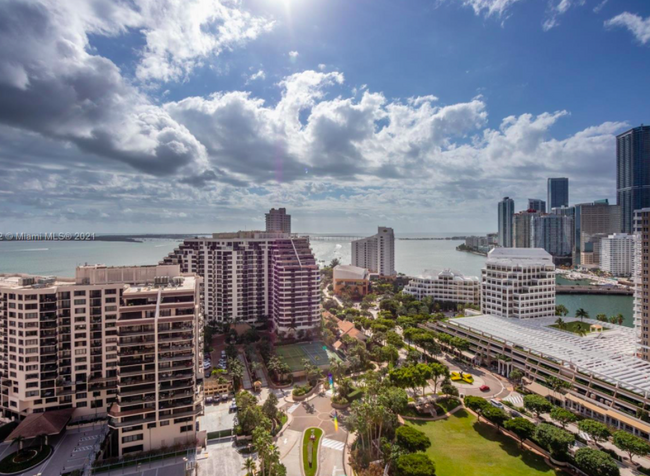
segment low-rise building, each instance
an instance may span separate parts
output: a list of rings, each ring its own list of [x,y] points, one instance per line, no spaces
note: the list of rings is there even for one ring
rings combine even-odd
[[[608,323],[603,325],[607,330],[582,336],[552,327],[556,320],[556,316],[531,319],[512,319],[487,315],[429,323],[436,331],[467,339],[470,344],[464,356],[475,364],[487,367],[506,377],[516,368],[524,373],[528,390],[554,400],[557,404],[618,429],[624,430],[646,439],[650,438],[650,423],[639,419],[640,410],[648,410],[650,406],[650,363],[636,357],[636,340],[635,329]],[[568,383],[570,387],[566,392],[552,391],[546,380],[552,377],[560,379]],[[562,318],[567,323],[576,320],[572,318]]]
[[[420,277],[414,278],[404,287],[403,293],[413,295],[417,300],[421,300],[426,297],[430,297],[436,301],[478,305],[480,302],[480,283],[479,278],[474,276],[467,277],[458,272],[447,269],[440,272],[426,271]]]
[[[333,270],[333,288],[335,294],[340,295],[344,292],[349,293],[354,296],[363,296],[368,295],[370,278],[369,272],[367,269],[351,265],[338,265]]]

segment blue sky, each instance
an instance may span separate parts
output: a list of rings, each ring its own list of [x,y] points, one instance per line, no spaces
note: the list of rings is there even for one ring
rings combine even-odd
[[[457,232],[490,231],[496,229],[496,202],[504,195],[515,197],[517,210],[525,208],[525,198],[545,197],[546,176],[569,176],[572,203],[615,196],[615,134],[650,119],[650,4],[644,1],[516,0],[351,1],[329,0],[226,0],[10,1],[0,4],[0,161],[5,172],[0,179],[0,211],[6,231],[64,231],[129,232],[217,231],[261,227],[263,212],[272,206],[288,207],[298,231],[369,232],[381,223],[403,232]]]

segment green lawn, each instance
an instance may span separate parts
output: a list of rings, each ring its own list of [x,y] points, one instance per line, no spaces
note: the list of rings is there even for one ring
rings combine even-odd
[[[303,440],[303,446],[302,450],[303,454],[303,462],[304,472],[305,476],[313,476],[317,473],[318,451],[319,441],[322,435],[323,431],[318,428],[314,428],[315,439],[313,443],[312,458],[312,466],[310,469],[309,465],[308,450],[312,428],[308,428],[305,432]]]
[[[447,419],[433,422],[409,421],[407,423],[426,433],[433,445],[426,452],[435,462],[437,476],[538,476],[542,475],[553,476],[565,475],[557,472],[547,466],[541,457],[527,451],[522,454],[517,442],[499,433],[492,427],[482,422],[477,424],[476,418],[464,410],[460,410]]]

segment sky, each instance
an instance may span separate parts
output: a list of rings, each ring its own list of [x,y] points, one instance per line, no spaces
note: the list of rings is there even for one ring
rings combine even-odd
[[[571,204],[608,197],[615,204],[615,135],[650,120],[650,2],[643,0],[266,0],[2,0],[0,10],[0,232],[182,233],[260,229],[269,207],[287,207],[297,232],[365,233],[389,225],[398,233],[495,232],[497,203],[504,196],[514,197],[517,210],[526,209],[526,198],[546,198],[546,178],[569,176]]]

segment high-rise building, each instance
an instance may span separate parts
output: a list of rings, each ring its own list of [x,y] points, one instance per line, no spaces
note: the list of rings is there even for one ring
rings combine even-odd
[[[353,241],[351,245],[351,257],[352,265],[367,269],[372,273],[377,273],[381,276],[394,276],[396,273],[395,269],[394,246],[394,233],[392,228],[384,227],[378,227],[378,233],[373,236]]]
[[[25,275],[5,275],[0,278],[0,328],[6,342],[1,346],[2,388],[0,402],[4,415],[20,419],[32,413],[71,409],[73,419],[109,417],[111,451],[114,456],[194,442],[196,438],[196,419],[203,406],[198,384],[203,378],[202,360],[199,355],[202,348],[202,316],[199,299],[200,277],[181,273],[178,266],[110,267],[95,265],[78,267],[75,279],[40,277]]]
[[[634,210],[650,207],[650,126],[642,126],[631,129],[617,136],[616,140],[617,160],[617,204],[621,206],[622,220],[621,231],[630,234],[633,230],[633,214]]]
[[[554,316],[555,312],[555,268],[551,255],[542,249],[533,248],[525,249],[514,249],[496,248],[489,252],[485,267],[482,271],[481,296],[481,309],[484,314],[501,317],[523,319]]]
[[[634,258],[634,246],[635,240],[633,235],[623,233],[621,234],[612,234],[600,240],[601,251],[600,252],[600,269],[609,273],[615,276],[631,276],[633,272]]]
[[[590,203],[576,204],[574,216],[574,228],[575,234],[574,241],[573,264],[578,265],[583,264],[582,253],[594,252],[584,245],[593,241],[594,235],[600,234],[607,235],[621,232],[621,207],[618,205],[609,205],[608,200],[604,199]]]
[[[507,248],[513,247],[514,242],[513,239],[513,226],[514,206],[515,208],[514,200],[508,197],[505,197],[498,205],[498,220],[499,246]]]
[[[530,247],[535,248],[542,248],[555,258],[562,257],[571,257],[573,246],[573,219],[571,216],[550,214],[541,214],[533,217],[531,221],[530,242]]]
[[[549,210],[556,208],[569,206],[569,178],[547,178],[547,199],[546,204]]]
[[[637,351],[638,357],[650,362],[650,306],[648,303],[650,299],[650,207],[634,211],[635,250],[634,271],[635,292],[634,297],[634,321],[638,344]]]
[[[546,203],[544,200],[538,199],[533,199],[529,198],[528,201],[528,209],[530,210],[534,210],[539,212],[546,213]]]
[[[529,210],[516,213],[513,218],[513,248],[531,248],[531,225],[533,218],[541,215],[541,212],[536,211],[533,209],[529,209]]]
[[[272,208],[265,216],[266,220],[266,232],[275,232],[291,234],[291,215],[287,214],[285,208],[281,208],[277,209]]]
[[[269,323],[274,331],[280,333],[312,331],[320,325],[320,275],[308,237],[294,237],[285,233],[267,233],[259,231],[240,232],[234,233],[219,233],[210,238],[198,238],[188,239],[161,261],[161,264],[179,264],[184,272],[193,272],[204,278],[203,293],[204,311],[208,320],[221,323],[237,321],[258,325]]]

